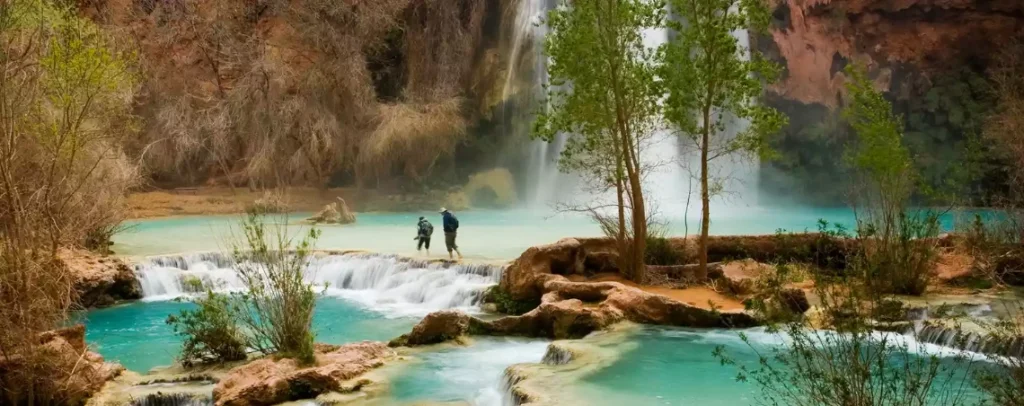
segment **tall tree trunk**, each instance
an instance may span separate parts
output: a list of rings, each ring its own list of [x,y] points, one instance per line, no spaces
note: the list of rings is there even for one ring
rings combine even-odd
[[[709,213],[708,165],[710,121],[710,106],[705,106],[703,117],[704,120],[701,147],[701,193],[702,209],[701,232],[699,243],[699,266],[695,276],[700,282],[707,278],[707,269],[708,259],[707,250],[709,227],[710,220]]]
[[[630,270],[629,262],[626,256],[621,254],[627,251],[628,245],[626,238],[625,212],[623,176],[623,157],[617,143],[612,142],[616,161],[616,171],[615,176],[617,204],[618,226],[616,233],[616,240],[619,253],[618,265],[620,270],[625,271]]]

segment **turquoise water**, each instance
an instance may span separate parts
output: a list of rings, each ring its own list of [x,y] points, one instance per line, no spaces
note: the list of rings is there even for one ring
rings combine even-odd
[[[723,344],[739,362],[757,362],[753,353],[734,331],[674,329],[643,327],[631,332],[625,340],[601,343],[602,348],[619,356],[577,379],[562,383],[557,389],[565,394],[565,404],[595,405],[738,405],[754,403],[759,393],[755,385],[735,382],[736,369],[722,366],[711,350]],[[398,270],[386,260],[366,260],[360,269],[355,261],[343,262],[323,271],[339,289],[347,279],[352,286],[340,294],[319,299],[314,321],[318,341],[336,344],[365,340],[387,340],[410,330],[419,317],[406,317],[468,301],[477,283],[456,283],[467,276],[449,270]],[[547,341],[482,337],[469,346],[435,348],[419,354],[392,378],[390,396],[396,401],[464,402],[475,405],[503,405],[503,371],[511,364],[538,362],[546,351]],[[139,372],[173,363],[181,341],[164,322],[168,315],[190,307],[189,303],[150,301],[87,312],[80,315],[87,327],[87,341],[106,358]],[[470,211],[458,213],[461,223],[459,244],[468,258],[512,259],[530,246],[572,236],[598,236],[600,231],[587,217],[537,211],[513,210],[509,211]],[[196,216],[131,222],[129,230],[115,236],[115,250],[122,255],[146,256],[160,254],[227,250],[238,216]],[[325,226],[318,247],[325,249],[359,249],[415,256],[413,241],[416,220],[421,214],[435,220],[434,257],[441,255],[440,221],[436,213],[361,213],[357,224],[345,226]],[[714,213],[712,234],[771,234],[778,230],[799,231],[816,230],[818,218],[851,227],[855,219],[847,209],[747,208]],[[696,220],[677,218],[668,223],[669,236],[695,232]],[[295,234],[307,228],[295,223],[306,216],[297,214],[281,219]],[[768,346],[778,341],[763,333],[755,338]],[[945,229],[952,227],[954,215],[942,218]]]
[[[393,378],[390,394],[393,399],[400,402],[423,401],[448,402],[465,402],[475,405],[500,405],[505,395],[503,386],[505,369],[511,365],[521,363],[540,363],[549,342],[542,340],[483,337],[475,339],[471,346],[459,347],[446,347],[436,351],[420,354],[417,361]]]
[[[600,230],[588,217],[576,214],[523,210],[490,211],[477,210],[457,213],[461,224],[458,241],[464,256],[480,259],[513,259],[530,246],[552,242],[565,237],[600,236]],[[204,251],[228,250],[233,240],[233,227],[239,220],[239,216],[192,216],[128,222],[128,230],[116,235],[114,250],[120,255],[139,256]],[[420,213],[359,213],[357,223],[343,226],[333,225],[319,227],[323,232],[317,247],[324,249],[358,249],[415,256],[415,225],[419,216],[425,216],[435,223],[432,257],[445,256],[438,213]],[[781,229],[793,232],[816,230],[819,218],[851,228],[855,222],[853,212],[844,208],[794,208],[735,208],[713,212],[710,232],[717,235],[740,234],[771,234]],[[698,221],[695,214],[687,219],[680,217],[661,219],[666,223],[668,235],[679,236],[696,233]],[[291,222],[290,231],[297,233],[308,228],[295,224],[309,214],[293,214],[281,222]],[[943,227],[952,228],[954,215],[943,216]]]
[[[572,386],[571,392],[576,399],[586,399],[584,403],[596,406],[631,405],[701,405],[716,406],[752,404],[757,396],[755,385],[736,382],[736,369],[724,366],[712,353],[716,346],[725,345],[729,355],[741,362],[756,362],[755,354],[739,339],[739,333],[734,331],[669,329],[645,327],[634,333],[629,340],[630,346],[615,363],[584,378]]]
[[[172,364],[180,348],[180,339],[165,322],[168,315],[193,307],[192,303],[182,303],[171,301],[157,302],[141,302],[105,309],[91,311],[81,316],[86,326],[86,339],[106,360],[118,362],[133,371],[145,372],[155,367]],[[318,342],[337,344],[367,340],[388,340],[409,331],[418,320],[413,318],[386,318],[381,314],[362,308],[344,300],[326,297],[318,300],[313,323]]]
[[[737,382],[737,366],[722,365],[712,352],[720,344],[729,358],[749,368],[757,368],[758,357],[750,345],[755,346],[761,354],[771,355],[769,347],[783,345],[784,338],[758,329],[744,331],[748,338],[750,346],[740,338],[740,331],[680,329],[645,326],[632,334],[625,343],[617,345],[624,348],[620,358],[613,364],[571,385],[570,396],[584,404],[595,406],[634,405],[705,405],[714,406],[758,404],[757,400],[764,400],[759,388],[755,381]],[[962,384],[967,388],[961,404],[978,404],[982,397],[970,385],[963,372],[970,362],[975,367],[983,367],[988,364],[975,356],[959,361],[953,361],[952,355],[957,353],[950,349],[928,344],[920,344],[906,337],[907,348],[910,353],[925,356],[937,355],[944,366],[959,370],[951,377],[944,375],[937,379],[931,395],[936,399],[950,394],[949,390]],[[935,400],[934,404],[949,404]]]

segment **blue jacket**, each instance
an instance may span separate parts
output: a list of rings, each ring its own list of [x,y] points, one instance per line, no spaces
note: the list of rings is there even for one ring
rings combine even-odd
[[[443,221],[443,229],[445,233],[452,232],[456,232],[459,226],[458,220],[451,212],[447,212],[442,213]]]

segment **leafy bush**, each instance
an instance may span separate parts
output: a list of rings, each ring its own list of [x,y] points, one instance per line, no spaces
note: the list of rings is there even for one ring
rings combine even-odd
[[[853,66],[846,70],[852,80],[847,84],[852,101],[843,113],[856,135],[856,144],[847,154],[846,159],[854,170],[856,182],[852,203],[857,217],[857,231],[860,254],[855,265],[867,281],[875,285],[873,291],[879,293],[922,294],[927,286],[937,255],[935,238],[939,231],[938,214],[929,210],[915,211],[911,209],[911,197],[920,190],[920,177],[909,152],[903,142],[903,121],[893,112],[891,103],[878,91],[860,68]]]
[[[509,293],[500,287],[500,285],[494,285],[483,293],[484,302],[495,304],[498,311],[505,314],[514,315],[521,315],[530,311],[540,305],[540,301],[527,301],[517,300],[511,297]]]
[[[241,226],[245,241],[234,249],[237,274],[246,288],[246,292],[238,295],[244,304],[238,313],[240,321],[247,329],[252,347],[265,354],[275,353],[307,363],[314,362],[314,334],[311,327],[317,293],[312,285],[305,280],[305,272],[310,258],[312,246],[319,236],[319,230],[313,228],[293,249],[292,241],[284,227],[268,230],[263,213],[250,211]]]
[[[207,287],[206,296],[193,300],[199,307],[195,310],[187,310],[167,319],[167,323],[173,326],[177,334],[185,337],[181,358],[184,365],[244,359],[247,346],[263,354],[275,354],[296,359],[303,363],[314,363],[314,336],[311,326],[317,293],[312,285],[306,281],[305,274],[313,243],[320,234],[315,228],[293,248],[286,229],[267,230],[264,214],[251,210],[241,224],[245,240],[234,249],[235,270],[247,291],[228,296],[217,294]],[[188,278],[181,282],[190,290],[202,288],[202,281],[196,278]]]
[[[874,292],[915,295],[922,295],[933,275],[938,255],[937,238],[939,231],[938,214],[933,212],[923,212],[908,214],[900,212],[891,223],[883,225],[896,229],[885,233],[880,233],[877,228],[870,224],[862,224],[859,234],[860,248],[857,255],[850,265],[870,283]]]
[[[684,250],[674,247],[671,240],[665,237],[664,227],[649,225],[646,239],[645,264],[650,265],[678,265],[686,263],[687,258]]]
[[[242,360],[246,358],[245,336],[238,323],[238,310],[230,297],[208,290],[204,296],[191,300],[198,307],[193,310],[183,310],[177,315],[168,316],[166,323],[172,326],[174,332],[184,338],[180,358],[182,366],[190,367],[194,365]]]

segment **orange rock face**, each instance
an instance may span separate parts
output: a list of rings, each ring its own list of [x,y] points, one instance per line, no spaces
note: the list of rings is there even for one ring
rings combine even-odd
[[[39,358],[32,361],[37,371],[47,371],[52,378],[52,386],[40,385],[37,390],[53,391],[45,394],[62,404],[83,404],[109,381],[120,375],[125,370],[121,365],[114,363],[106,363],[100,354],[89,351],[84,340],[85,328],[82,324],[71,327],[44,332],[38,336],[41,347]],[[5,374],[25,367],[25,360],[17,354],[7,359],[0,357],[0,382],[11,382]]]
[[[774,23],[770,38],[788,73],[771,90],[786,99],[809,104],[815,103],[835,107],[841,103],[845,78],[841,68],[854,60],[872,70],[878,89],[891,90],[890,78],[893,67],[905,65],[924,72],[946,68],[957,61],[974,57],[986,58],[1024,27],[1024,3],[1016,0],[1001,0],[985,2],[974,0],[775,0]]]
[[[347,386],[346,381],[352,380],[373,369],[382,366],[386,360],[390,359],[397,354],[385,344],[378,342],[362,342],[341,346],[317,345],[316,365],[305,367],[299,367],[294,359],[276,359],[266,357],[233,369],[214,389],[214,398],[217,405],[230,406],[269,405],[295,400],[311,399],[323,393],[359,390],[359,382]]]

